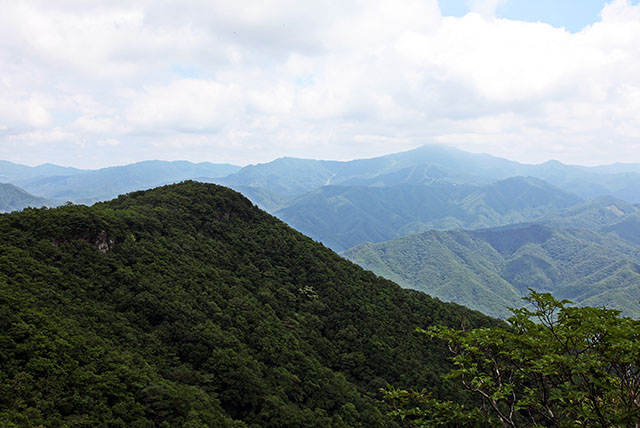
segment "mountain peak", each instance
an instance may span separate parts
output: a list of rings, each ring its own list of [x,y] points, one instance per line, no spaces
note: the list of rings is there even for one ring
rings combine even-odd
[[[189,180],[148,190],[134,192],[120,196],[113,200],[102,203],[107,206],[120,209],[132,207],[148,206],[153,208],[160,206],[173,212],[172,217],[179,217],[183,215],[188,219],[204,223],[210,219],[227,220],[237,216],[244,217],[255,217],[260,211],[243,195],[226,187],[211,183],[205,183]]]
[[[568,167],[565,164],[557,160],[548,160],[548,161],[541,163],[536,166],[553,168],[558,167]]]

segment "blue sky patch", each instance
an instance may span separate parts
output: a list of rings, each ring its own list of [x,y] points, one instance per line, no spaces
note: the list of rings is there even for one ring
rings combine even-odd
[[[505,0],[496,8],[496,17],[529,22],[544,22],[556,27],[563,27],[572,32],[578,32],[586,26],[594,23],[600,20],[600,13],[608,1],[598,0]],[[440,8],[444,16],[462,16],[469,12],[470,0],[439,0]],[[633,0],[631,4],[637,4],[639,0]]]

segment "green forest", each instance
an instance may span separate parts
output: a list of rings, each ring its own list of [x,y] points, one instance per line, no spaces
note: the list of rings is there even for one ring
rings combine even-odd
[[[497,426],[624,426],[638,416],[640,329],[637,321],[621,317],[617,311],[586,308],[586,316],[545,295],[534,294],[530,301],[538,303],[538,313],[521,308],[508,323],[400,286],[357,266],[254,206],[249,200],[228,188],[191,181],[133,193],[91,207],[69,204],[54,209],[40,208],[0,215],[0,427],[372,427]],[[554,386],[547,407],[558,417],[550,418],[540,406],[539,378],[543,387]],[[508,382],[497,382],[490,361],[512,374]],[[576,404],[591,396],[593,405],[585,409]],[[550,329],[561,340],[549,341]],[[635,397],[617,393],[631,390]]]
[[[444,324],[453,328],[493,326],[501,323],[455,304],[446,304],[417,291],[406,290],[351,263],[260,210],[239,194],[216,185],[189,182],[131,194],[89,207],[69,204],[55,209],[30,209],[0,216],[0,424],[4,427],[376,427],[397,426],[378,390],[390,384],[405,388],[429,388],[441,399],[469,400],[457,383],[441,378],[452,367],[443,344],[425,342],[415,329]]]

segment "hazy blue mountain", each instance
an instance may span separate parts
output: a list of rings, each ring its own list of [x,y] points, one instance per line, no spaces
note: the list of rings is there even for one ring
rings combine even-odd
[[[513,177],[493,184],[482,186],[459,185],[447,183],[436,183],[429,185],[412,185],[404,184],[387,187],[347,186],[325,186],[296,199],[287,207],[275,212],[277,216],[299,230],[337,251],[343,250],[363,242],[378,242],[430,229],[479,228],[529,221],[583,202],[581,198],[560,190],[538,179],[521,177]]]
[[[86,171],[46,164],[33,168],[0,160],[0,179],[17,185],[39,196],[76,201],[92,201],[109,198],[124,191],[142,189],[186,179],[204,179],[238,189],[246,188],[258,198],[265,198],[254,189],[263,189],[271,195],[266,199],[274,199],[273,195],[279,195],[284,202],[293,196],[300,196],[324,186],[353,186],[386,187],[408,184],[415,185],[451,184],[484,185],[516,176],[528,176],[541,179],[565,191],[590,199],[605,195],[611,195],[631,203],[640,202],[640,164],[617,164],[594,167],[573,166],[551,161],[536,165],[524,164],[485,154],[470,153],[455,148],[437,145],[426,145],[409,151],[371,158],[343,162],[285,157],[266,163],[241,168],[230,165],[218,165],[212,170],[213,164],[202,163],[150,161],[93,171]],[[272,211],[282,207],[281,202],[253,201]]]
[[[39,177],[54,176],[64,176],[73,175],[85,172],[85,170],[55,165],[47,163],[39,166],[34,167],[13,163],[8,161],[0,160],[0,182],[12,182],[20,180],[27,180]]]
[[[454,148],[435,145],[426,145],[413,150],[369,159],[359,159],[345,162],[289,158],[280,158],[271,162],[244,167],[236,173],[215,182],[232,187],[240,185],[264,188],[274,192],[286,195],[299,195],[326,185],[363,186],[394,186],[400,184],[432,184],[437,182],[460,183],[488,183],[518,174],[518,163],[488,155],[468,153]]]
[[[529,175],[538,177],[566,190],[569,190],[586,198],[592,198],[605,195],[610,195],[632,203],[640,201],[640,174],[635,172],[613,173],[604,173],[605,169],[598,170],[593,168],[563,165],[557,162],[552,169],[543,168],[540,166],[533,166],[529,168]]]
[[[177,182],[196,177],[209,177],[213,178],[231,174],[241,168],[236,166],[227,164],[199,163],[193,163],[185,161],[146,161],[123,166],[111,167],[64,176],[49,176],[15,182],[20,186],[32,193],[51,199],[88,203],[111,198],[124,193],[151,188],[159,185]]]
[[[234,174],[215,180],[215,182],[232,188],[240,188],[240,186],[247,186],[253,188],[262,188],[274,193],[288,196],[302,194],[320,187],[329,183],[338,162],[291,158],[286,157],[277,159],[268,163],[246,166]]]
[[[37,197],[12,184],[6,183],[0,183],[0,213],[4,213],[22,209],[28,207],[39,207],[51,205],[50,202],[43,198]]]
[[[572,166],[556,161],[549,161],[538,165],[524,164],[485,154],[470,153],[450,147],[435,145],[426,145],[409,151],[368,159],[360,159],[344,162],[289,158],[281,158],[271,162],[245,167],[236,173],[215,182],[232,187],[247,186],[262,188],[287,196],[300,195],[327,185],[385,187],[403,184],[429,184],[440,183],[481,185],[516,176],[529,176],[541,179],[568,192],[590,199],[598,196],[611,195],[632,202],[640,202],[640,166],[635,164],[618,164],[595,167]]]
[[[640,249],[613,236],[582,229],[563,229],[540,225],[529,225],[472,231],[430,231],[377,244],[365,243],[346,251],[342,254],[356,263],[406,287],[421,290],[447,301],[454,301],[496,316],[506,316],[505,306],[520,306],[520,297],[527,294],[530,287],[538,291],[552,292],[556,297],[569,299],[580,305],[613,307],[624,311],[627,315],[640,316]]]
[[[476,154],[463,151],[455,148],[437,145],[425,145],[412,150],[371,159],[357,160],[345,163],[341,176],[336,178],[335,183],[352,184],[352,180],[370,178],[369,184],[378,185],[393,185],[402,183],[419,184],[427,184],[437,181],[472,184],[487,183],[513,176],[522,175],[519,163],[485,154]],[[372,175],[371,170],[377,168],[377,172]]]
[[[613,164],[590,167],[591,170],[595,172],[608,174],[629,173],[640,173],[640,163],[615,163]]]
[[[640,174],[634,173],[630,173],[628,174],[616,175],[606,181],[607,189],[611,191],[608,193],[624,200],[635,203],[640,202]]]
[[[234,185],[229,187],[242,194],[258,207],[268,212],[274,212],[287,206],[290,202],[292,198],[267,190],[263,188],[243,185]],[[206,178],[196,178],[193,180],[205,183],[216,183],[221,179],[214,179],[204,177]]]

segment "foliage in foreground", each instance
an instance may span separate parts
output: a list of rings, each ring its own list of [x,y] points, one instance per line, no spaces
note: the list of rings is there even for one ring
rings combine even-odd
[[[492,426],[517,427],[551,426],[556,427],[638,427],[640,419],[640,322],[629,318],[621,317],[619,311],[602,308],[568,306],[569,300],[558,301],[549,294],[532,292],[526,299],[534,306],[534,310],[524,309],[512,310],[513,316],[509,318],[510,328],[480,328],[469,331],[456,330],[446,327],[432,327],[420,331],[432,339],[444,340],[453,354],[454,369],[446,377],[458,380],[482,404],[481,408],[467,408],[457,403],[435,399],[428,393],[389,388],[383,393],[394,410],[390,414],[410,427],[475,426],[488,423]]]

